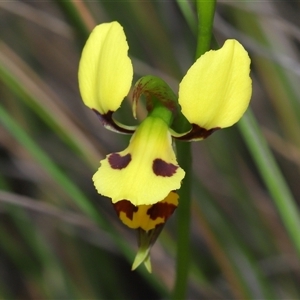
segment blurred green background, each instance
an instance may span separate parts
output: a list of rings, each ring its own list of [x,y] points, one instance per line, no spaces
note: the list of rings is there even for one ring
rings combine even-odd
[[[126,33],[135,70],[135,79],[148,74],[161,76],[177,92],[178,84],[192,63],[195,55],[197,20],[193,1],[0,1],[0,269],[0,299],[169,299],[174,284],[177,228],[175,212],[151,252],[153,272],[150,276],[143,266],[134,272],[129,271],[137,247],[135,233],[123,226],[116,216],[110,201],[96,194],[91,178],[105,154],[125,149],[129,138],[105,130],[94,113],[83,105],[78,91],[77,70],[81,51],[89,33],[96,24],[116,20],[122,24]],[[186,299],[300,299],[300,229],[299,225],[300,117],[300,57],[300,1],[218,1],[214,25],[214,37],[220,45],[228,38],[236,38],[244,45],[252,59],[253,94],[250,113],[237,126],[215,133],[205,141],[193,143],[193,189],[191,231],[191,264]],[[133,124],[129,97],[117,118],[128,124]],[[139,120],[145,116],[145,109],[140,105]],[[259,125],[253,120],[251,110]]]

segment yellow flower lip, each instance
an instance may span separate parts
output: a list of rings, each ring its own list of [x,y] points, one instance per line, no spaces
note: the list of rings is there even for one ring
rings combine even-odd
[[[200,128],[208,130],[229,127],[238,121],[242,116],[248,107],[252,92],[251,79],[249,75],[250,71],[250,59],[246,51],[238,41],[234,40],[227,40],[220,50],[212,50],[207,52],[198,59],[191,67],[180,83],[179,92],[179,102],[182,108],[182,112],[191,124],[195,124]]]
[[[116,153],[109,154],[101,163],[100,167],[93,177],[94,185],[99,193],[112,199],[113,204],[122,200],[129,200],[134,206],[143,205],[152,205],[164,199],[171,191],[179,189],[185,173],[178,165],[172,145],[171,135],[168,130],[168,125],[160,118],[148,116],[140,125],[131,139],[128,147],[123,151]]]
[[[128,55],[128,45],[124,31],[122,27],[118,22],[114,22],[101,24],[95,27],[89,37],[83,49],[79,65],[79,71],[78,73],[80,93],[84,102],[88,107],[97,111],[102,115],[116,111],[120,106],[125,96],[127,96],[131,87],[133,75],[133,69],[131,61]]]

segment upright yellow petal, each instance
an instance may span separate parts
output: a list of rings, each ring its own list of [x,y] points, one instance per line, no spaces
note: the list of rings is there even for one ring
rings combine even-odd
[[[179,102],[182,108],[182,112],[191,124],[195,124],[208,130],[214,128],[222,128],[231,126],[239,120],[247,109],[251,97],[252,89],[251,79],[249,75],[250,71],[250,59],[247,53],[241,44],[235,40],[227,40],[221,49],[215,51],[213,50],[207,52],[194,63],[180,83],[179,92]]]
[[[114,22],[101,24],[95,27],[89,37],[83,50],[79,65],[79,86],[82,98],[85,104],[89,107],[96,110],[101,114],[105,114],[110,111],[115,111],[120,107],[121,103],[130,90],[133,74],[133,69],[131,61],[128,55],[128,46],[122,26],[116,21]]]

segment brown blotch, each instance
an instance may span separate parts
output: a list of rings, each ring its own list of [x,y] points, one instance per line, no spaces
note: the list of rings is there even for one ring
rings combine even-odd
[[[114,111],[109,111],[105,114],[100,114],[96,109],[92,109],[96,114],[100,120],[103,126],[108,126],[112,128],[116,131],[122,133],[129,134],[133,134],[134,132],[134,130],[128,129],[121,127],[114,121],[113,116]]]
[[[133,214],[138,211],[138,207],[134,206],[130,201],[126,200],[122,200],[115,203],[113,203],[114,208],[118,215],[119,217],[120,215],[120,213],[123,212],[126,214],[127,218],[129,218],[131,221],[133,218]]]
[[[156,159],[153,161],[153,165],[152,167],[153,171],[157,176],[170,177],[175,174],[176,171],[178,167],[176,165],[169,163],[166,162],[161,159]]]
[[[165,221],[172,215],[177,206],[173,204],[165,202],[158,202],[150,207],[147,211],[147,213],[152,220],[156,220],[159,217],[164,218]]]
[[[118,169],[120,170],[127,167],[131,160],[131,154],[128,154],[124,156],[119,155],[121,154],[116,153],[112,153],[108,158],[108,161],[110,165],[113,169]]]
[[[203,138],[204,139],[211,135],[212,133],[221,128],[218,127],[214,128],[208,130],[199,126],[196,124],[192,124],[192,129],[186,134],[180,137],[174,137],[175,139],[182,140],[190,140]]]

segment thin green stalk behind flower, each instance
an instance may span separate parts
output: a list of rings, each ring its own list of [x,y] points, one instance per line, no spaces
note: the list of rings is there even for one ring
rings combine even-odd
[[[191,185],[192,161],[190,145],[177,143],[178,156],[179,162],[183,165],[188,174],[184,181],[179,196],[184,200],[178,212],[178,239],[177,246],[176,269],[176,275],[173,293],[173,299],[181,299],[185,298],[187,286],[190,260],[190,222],[191,214],[190,216],[191,204]],[[195,54],[196,60],[207,51],[209,50],[211,41],[215,7],[216,0],[210,1],[197,1],[196,7],[198,18],[197,43],[196,56]],[[179,120],[181,124],[180,125],[185,131],[189,125],[187,121],[183,118]],[[193,21],[189,19],[187,21],[193,30]],[[186,8],[184,12],[188,12]],[[181,4],[182,8],[185,5]]]
[[[196,59],[197,59],[206,52],[210,50],[211,48],[212,31],[214,18],[215,8],[216,4],[216,0],[211,0],[205,1],[197,0],[197,4],[196,5],[197,9],[198,21],[197,46],[196,53]]]

